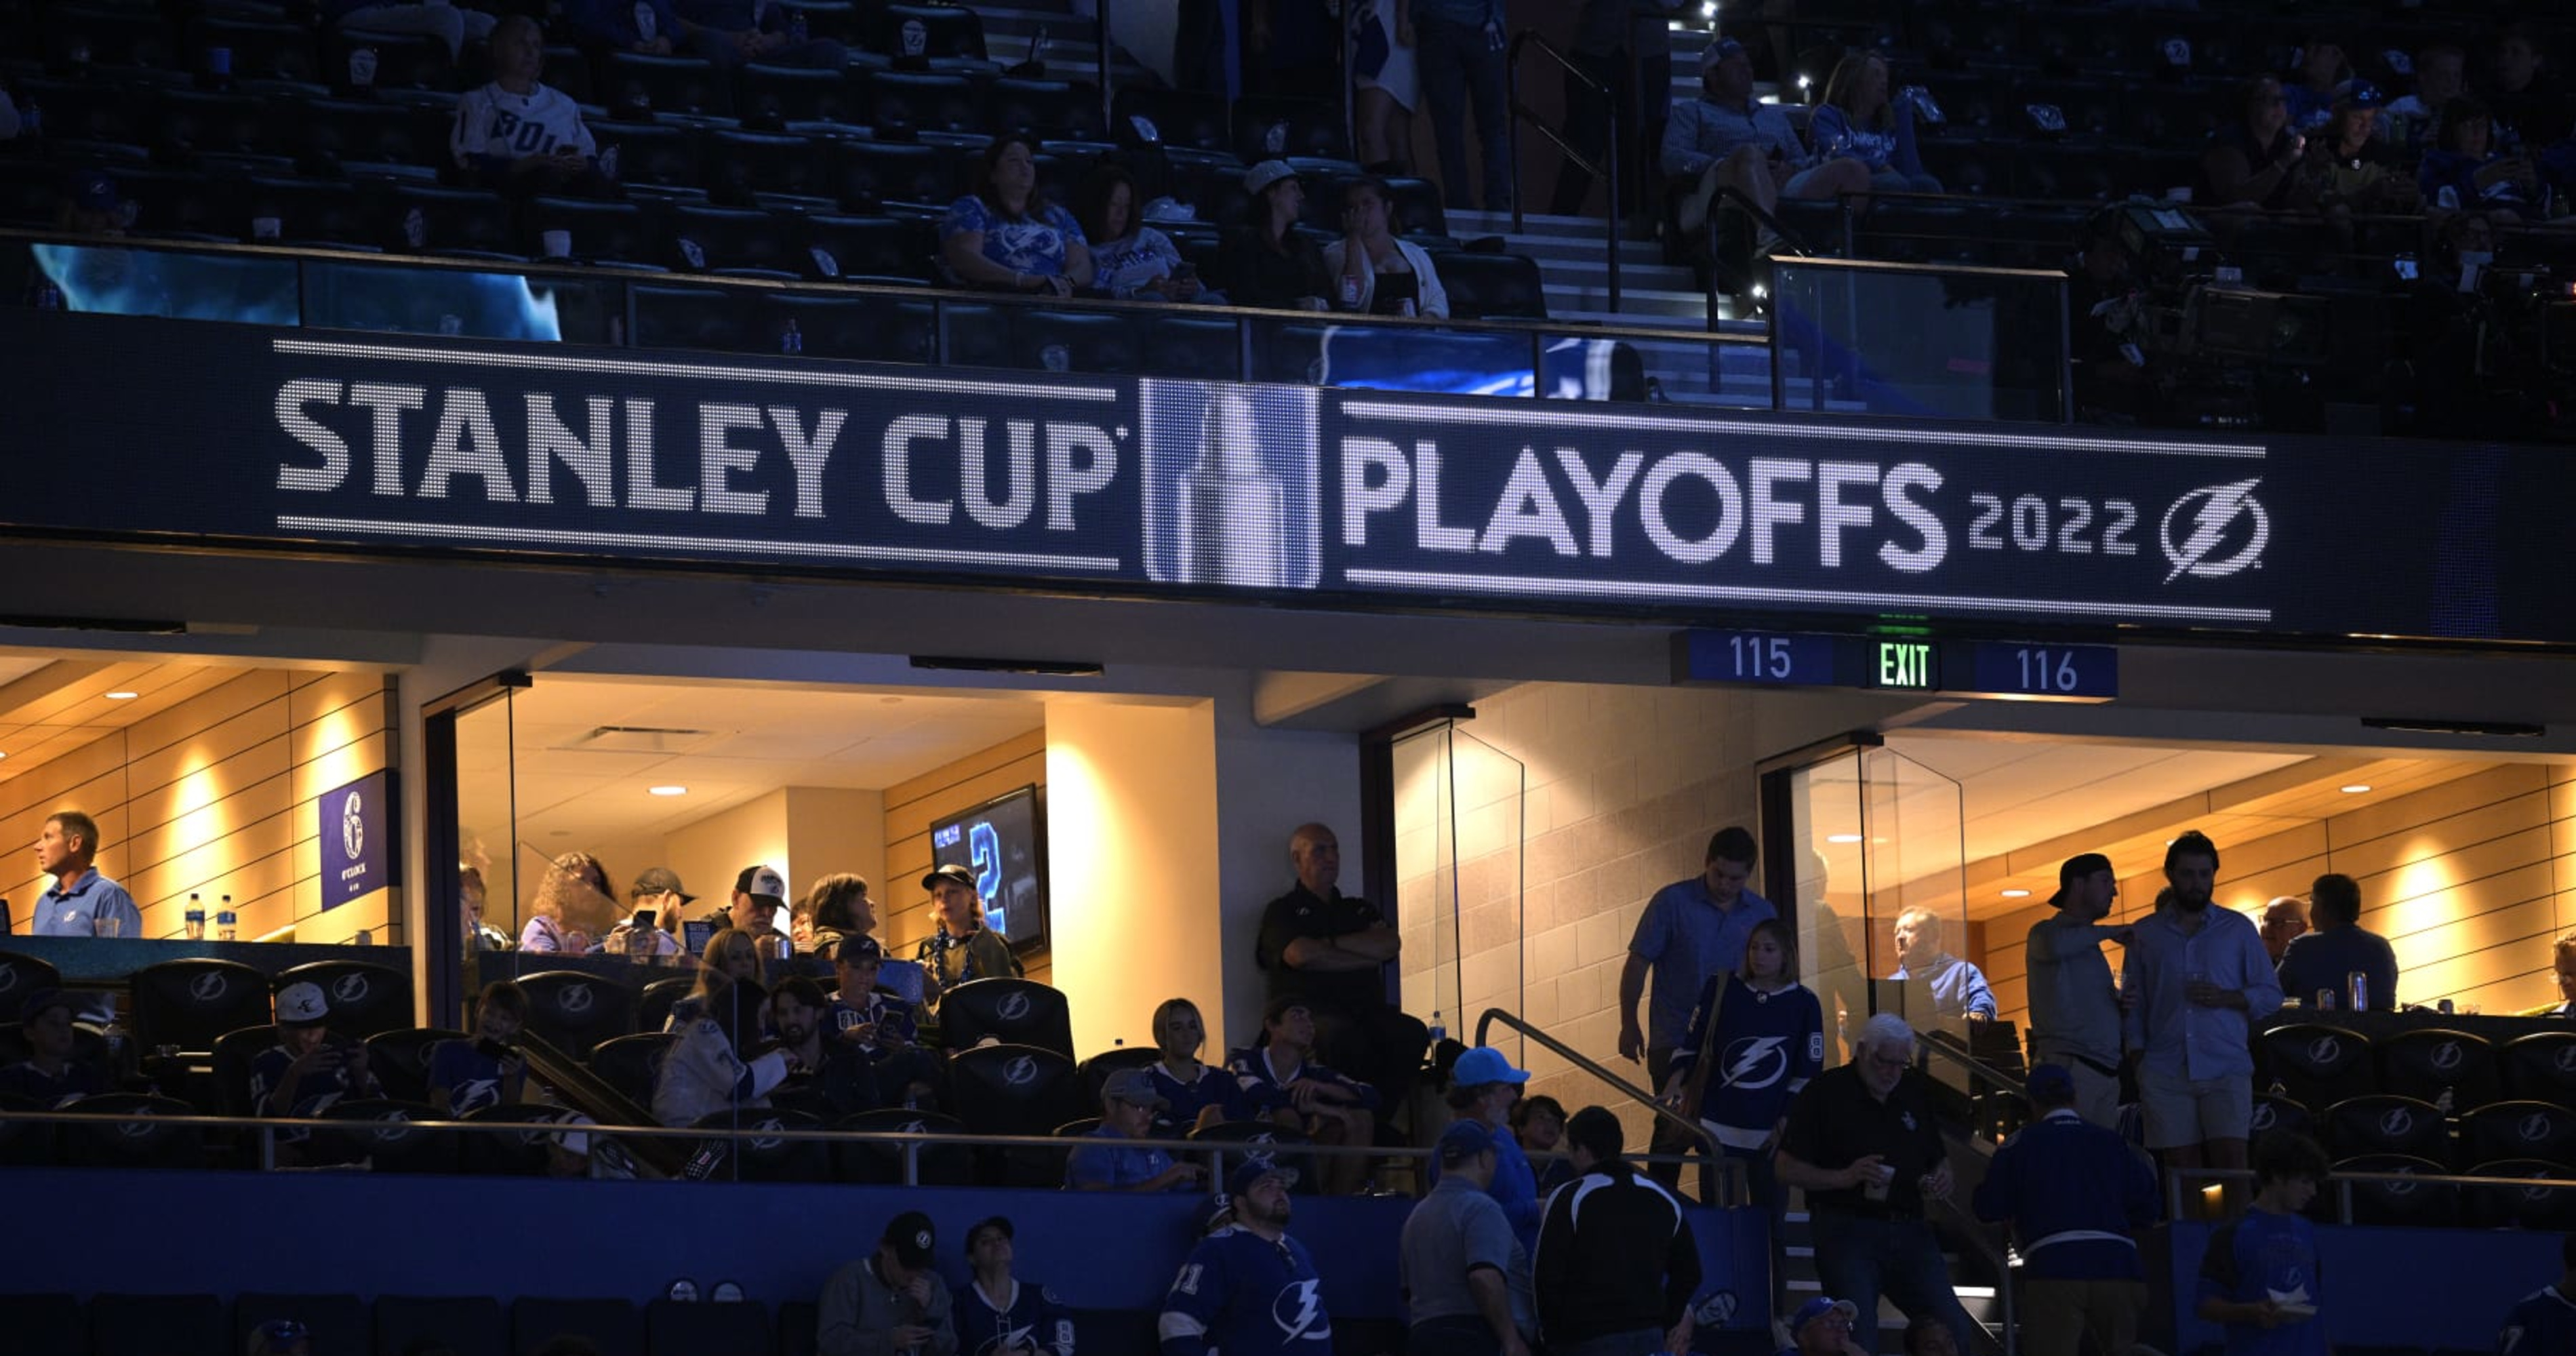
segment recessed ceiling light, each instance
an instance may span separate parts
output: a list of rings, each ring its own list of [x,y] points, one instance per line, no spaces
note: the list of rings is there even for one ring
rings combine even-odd
[[[2355,783],[2341,786],[2337,789],[2342,793],[2354,795],[2368,793],[2374,788],[2369,784]]]
[[[2012,888],[2001,891],[2002,897],[2016,899],[2029,897],[2032,891],[2022,888]]]
[[[674,797],[688,794],[688,787],[680,785],[657,785],[648,788],[648,794],[661,797]]]
[[[136,692],[120,690],[107,692],[105,696],[108,700],[124,701],[137,699],[140,694]]]
[[[1845,833],[1829,835],[1826,841],[1833,844],[1854,844],[1862,841],[1862,835]]]

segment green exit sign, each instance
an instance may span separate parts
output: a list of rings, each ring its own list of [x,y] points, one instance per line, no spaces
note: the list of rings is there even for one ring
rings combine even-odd
[[[1940,687],[1936,646],[1928,641],[1878,641],[1874,685],[1881,688],[1913,690],[1933,690]]]

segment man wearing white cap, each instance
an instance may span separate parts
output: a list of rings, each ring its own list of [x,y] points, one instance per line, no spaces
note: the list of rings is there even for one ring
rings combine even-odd
[[[1781,1356],[1867,1356],[1855,1342],[1852,1335],[1857,1308],[1851,1301],[1820,1296],[1802,1304],[1786,1324],[1792,1344]]]
[[[322,987],[301,981],[278,991],[274,1001],[279,1044],[259,1054],[251,1064],[250,1091],[255,1115],[270,1117],[311,1119],[342,1099],[378,1094],[363,1046],[333,1039],[324,1024],[330,1010]],[[299,1128],[275,1131],[280,1165],[298,1165],[310,1132]]]
[[[764,864],[747,867],[738,875],[731,899],[728,920],[724,925],[748,931],[754,939],[775,933],[778,911],[786,907],[787,885],[783,874]]]

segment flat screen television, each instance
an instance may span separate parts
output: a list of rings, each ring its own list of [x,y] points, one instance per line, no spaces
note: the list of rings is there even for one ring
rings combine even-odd
[[[1033,785],[1015,790],[964,812],[934,820],[931,829],[933,865],[961,865],[975,874],[985,911],[985,925],[1017,949],[1026,950],[1044,946],[1049,919],[1042,789]]]

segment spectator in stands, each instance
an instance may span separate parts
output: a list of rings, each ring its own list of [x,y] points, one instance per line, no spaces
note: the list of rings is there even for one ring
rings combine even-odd
[[[1994,1020],[1999,1010],[1990,987],[1977,966],[1944,950],[1946,928],[1942,917],[1929,908],[1915,907],[1901,912],[1893,934],[1900,965],[1889,976],[1895,981],[1918,980],[1926,985],[1931,995],[1936,1019]]]
[[[791,17],[786,7],[763,0],[670,0],[683,43],[694,53],[727,70],[748,61],[839,71],[848,64],[848,50],[838,41],[821,38],[798,39],[790,29]]]
[[[535,20],[511,14],[493,31],[491,53],[495,79],[459,99],[450,146],[456,164],[497,189],[526,192],[604,194],[610,188],[597,163],[598,149],[572,97],[541,82],[544,38]]]
[[[1506,37],[1503,0],[1408,0],[1425,115],[1431,121],[1445,198],[1456,205],[1479,200],[1487,212],[1509,212],[1514,170],[1509,157],[1505,73]],[[1466,120],[1472,111],[1481,157],[1479,192],[1471,199],[1465,142]]]
[[[767,1012],[768,990],[755,979],[735,979],[711,995],[704,1015],[687,1024],[665,1055],[655,1083],[651,1111],[660,1124],[683,1128],[717,1112],[767,1107],[769,1093],[787,1076],[785,1052],[764,1046],[761,1035]]]
[[[2381,130],[2387,141],[2409,161],[2416,161],[2435,145],[2434,136],[2443,107],[2466,91],[2466,53],[2457,45],[2444,43],[2425,48],[2413,56],[2414,91],[2389,103],[2381,113]]]
[[[574,36],[586,46],[620,52],[662,56],[672,55],[683,27],[669,0],[569,0],[562,13]]]
[[[2530,158],[2502,151],[2495,144],[2493,119],[2486,105],[2464,96],[2445,106],[2435,149],[2427,153],[2420,167],[2418,185],[2428,212],[2481,211],[2503,225],[2534,213],[2539,191],[2538,173]]]
[[[1558,1099],[1543,1094],[1520,1099],[1511,1108],[1511,1128],[1515,1138],[1529,1156],[1538,1174],[1538,1193],[1542,1201],[1557,1188],[1573,1178],[1571,1163],[1563,1152],[1566,1113]]]
[[[1483,1125],[1497,1160],[1487,1186],[1524,1248],[1535,1247],[1542,1211],[1535,1172],[1526,1154],[1511,1134],[1510,1113],[1530,1075],[1526,1070],[1515,1068],[1499,1050],[1481,1045],[1462,1052],[1451,1066],[1448,1103],[1458,1120]]]
[[[2548,1015],[2564,1017],[2576,1017],[2576,932],[2571,932],[2558,939],[2553,948],[2554,975],[2562,1000]]]
[[[2266,1134],[2253,1163],[2255,1193],[2250,1211],[2216,1230],[2206,1244],[2198,1280],[2198,1317],[2225,1326],[2228,1356],[2323,1355],[2331,1350],[2319,1312],[2324,1300],[2316,1232],[2304,1213],[2331,1172],[2326,1150],[2305,1136],[2277,1131]]]
[[[2060,886],[2050,901],[2055,913],[2032,924],[2026,940],[2026,969],[2032,1048],[2036,1058],[2068,1068],[2075,1090],[2074,1107],[2089,1123],[2106,1128],[2116,1127],[2123,1048],[2121,1003],[2117,984],[2100,946],[2105,940],[2127,946],[2133,930],[2127,926],[2102,926],[2117,898],[2117,878],[2108,856],[2085,852],[2061,864]]]
[[[1076,1190],[1150,1193],[1196,1189],[1204,1179],[1205,1169],[1195,1162],[1175,1162],[1167,1150],[1121,1142],[1155,1137],[1154,1118],[1168,1107],[1146,1070],[1120,1068],[1105,1081],[1101,1097],[1101,1124],[1083,1137],[1086,1142],[1071,1153],[1066,1166],[1066,1187]]]
[[[1426,250],[1397,236],[1401,228],[1392,190],[1384,180],[1372,176],[1355,179],[1344,188],[1343,237],[1324,247],[1324,263],[1336,282],[1339,309],[1382,315],[1416,315],[1445,319],[1450,315],[1448,297]]]
[[[2335,38],[2320,34],[2311,36],[2297,57],[2296,69],[2283,84],[2284,107],[2288,127],[2311,138],[2329,121],[2334,104],[2352,89],[2353,79],[2343,46]]]
[[[2266,952],[2276,969],[2291,942],[2308,932],[2307,902],[2297,896],[2281,896],[2273,899],[2266,905],[2260,924],[2260,935]],[[2167,901],[2160,897],[2157,906],[2160,910]]]
[[[1293,1213],[1289,1190],[1299,1174],[1268,1159],[1246,1155],[1230,1169],[1226,1185],[1232,1218],[1194,1245],[1165,1298],[1158,1322],[1161,1356],[1328,1356],[1334,1351],[1333,1329],[1314,1262],[1303,1244],[1284,1233]]]
[[[1408,1100],[1429,1038],[1424,1024],[1387,1002],[1384,971],[1401,950],[1399,935],[1374,905],[1339,892],[1339,841],[1327,826],[1310,823],[1293,831],[1288,849],[1297,884],[1265,907],[1256,952],[1273,998],[1296,997],[1312,1016],[1315,1049],[1324,1062],[1370,1084],[1387,1108],[1402,1108]]]
[[[29,1058],[0,1070],[0,1094],[24,1099],[43,1109],[52,1109],[68,1101],[109,1091],[107,1081],[96,1067],[75,1061],[77,1000],[65,990],[47,988],[29,994],[19,1011],[22,1036],[29,1050]]]
[[[1893,1013],[1879,1013],[1868,1020],[1851,1062],[1818,1075],[1792,1104],[1776,1159],[1781,1181],[1806,1192],[1818,1275],[1823,1291],[1849,1298],[1858,1309],[1854,1338],[1864,1351],[1879,1350],[1876,1314],[1882,1292],[1910,1317],[1932,1314],[1948,1322],[1963,1343],[1970,1322],[1952,1288],[1938,1242],[1925,1216],[1927,1203],[1947,1199],[1954,1183],[1922,1074],[1911,1069],[1917,1042],[1911,1026]]]
[[[2576,107],[2560,80],[2546,66],[2547,29],[2528,19],[2508,27],[2495,42],[2490,59],[2487,102],[2510,147],[2529,152],[2571,136],[2571,124],[2576,122]]]
[[[1680,1204],[1665,1187],[1637,1173],[1622,1157],[1625,1135],[1617,1117],[1604,1107],[1588,1105],[1569,1119],[1566,1134],[1578,1180],[1549,1199],[1532,1265],[1536,1307],[1551,1356],[1634,1356],[1644,1352],[1688,1353],[1694,1325],[1692,1301],[1703,1277],[1696,1244]]]
[[[1772,1161],[1791,1101],[1822,1069],[1825,1051],[1821,1004],[1816,995],[1799,984],[1795,937],[1788,925],[1775,917],[1755,922],[1736,970],[1714,973],[1703,986],[1661,1092],[1673,1108],[1693,1117],[1716,1137],[1724,1156],[1745,1165],[1751,1202],[1770,1213],[1775,1285],[1786,1275],[1779,1241],[1784,1237],[1786,1200]]]
[[[2549,1356],[2553,1353],[2576,1351],[2576,1234],[2569,1234],[2561,1241],[2562,1275],[2554,1285],[2545,1286],[2520,1300],[2507,1315],[2497,1341],[2498,1356]]]
[[[2282,1004],[2282,992],[2253,924],[2240,913],[2210,904],[2220,854],[2212,841],[2194,829],[2171,841],[2164,862],[2173,901],[2133,927],[2121,989],[2131,1000],[2124,1019],[2126,1045],[2140,1054],[2137,1076],[2147,1143],[2173,1169],[2244,1168],[2251,1115],[2251,1029]]]
[[[39,872],[54,878],[54,885],[40,894],[34,912],[33,935],[60,936],[143,938],[142,914],[125,888],[95,868],[95,856],[103,842],[94,819],[80,810],[66,809],[54,813],[44,821],[34,848]]]
[[[1911,1318],[1902,1336],[1903,1356],[1960,1356],[1960,1349],[1949,1325],[1934,1316]]]
[[[1198,1056],[1205,1043],[1205,1023],[1196,1005],[1186,998],[1171,998],[1158,1005],[1152,1017],[1152,1035],[1163,1057],[1147,1069],[1155,1093],[1166,1105],[1157,1122],[1157,1135],[1175,1138],[1225,1121],[1255,1119],[1274,1109],[1251,1098],[1243,1086],[1228,1070],[1203,1064]]]
[[[818,1303],[817,1356],[954,1356],[959,1347],[951,1293],[933,1265],[935,1236],[930,1218],[918,1211],[907,1211],[891,1219],[873,1255],[844,1265],[825,1285]]]
[[[1601,164],[1606,156],[1626,153],[1626,147],[1610,145],[1611,110],[1618,109],[1627,138],[1635,138],[1641,130],[1625,123],[1633,111],[1626,97],[1631,83],[1626,52],[1633,0],[1582,0],[1575,21],[1575,35],[1567,53],[1570,67],[1563,79],[1564,138],[1574,153]],[[1595,176],[1569,155],[1560,165],[1548,212],[1561,217],[1582,214]],[[1613,216],[1622,214],[1622,205],[1611,205]],[[1637,186],[1626,184],[1631,197]]]
[[[616,913],[611,876],[598,857],[576,850],[556,857],[542,877],[518,946],[521,951],[581,955],[591,951],[593,937],[604,930]]]
[[[346,31],[431,36],[444,41],[453,60],[460,60],[468,40],[493,37],[498,33],[496,15],[438,0],[393,0],[389,4],[368,0],[320,0],[321,15],[326,25]]]
[[[517,982],[502,980],[485,985],[474,1004],[474,1034],[470,1038],[442,1041],[432,1049],[426,1079],[431,1102],[447,1119],[458,1119],[489,1106],[523,1101],[526,1062],[513,1043],[525,1026],[529,998]]]
[[[508,935],[491,926],[485,916],[488,890],[482,868],[466,864],[459,869],[459,895],[463,928],[469,949],[479,951],[504,951],[512,949],[513,943]]]
[[[1436,1183],[1406,1217],[1399,1240],[1400,1279],[1409,1327],[1407,1356],[1527,1356],[1537,1320],[1527,1288],[1528,1248],[1491,1191],[1499,1162],[1494,1131],[1480,1120],[1458,1120],[1441,1133],[1435,1151]]]
[[[798,955],[812,955],[816,952],[814,918],[818,907],[810,890],[807,895],[800,897],[791,906],[788,933]]]
[[[1243,186],[1251,198],[1248,221],[1224,235],[1222,260],[1224,289],[1238,306],[1324,310],[1332,284],[1322,253],[1312,240],[1297,230],[1305,192],[1294,170],[1283,160],[1264,160],[1247,169]]]
[[[1170,238],[1144,221],[1133,174],[1123,165],[1103,160],[1085,180],[1076,193],[1076,218],[1090,247],[1095,289],[1116,299],[1183,302],[1198,298],[1202,290],[1199,281]]]
[[[754,941],[774,935],[778,912],[786,907],[787,885],[784,875],[764,865],[745,867],[738,875],[727,916],[719,926],[746,931]]]
[[[2114,1130],[2090,1123],[2076,1111],[2076,1078],[2066,1066],[2043,1062],[2031,1068],[2026,1086],[2037,1119],[1999,1147],[1973,1197],[1979,1219],[2010,1224],[2022,1261],[2021,1344],[2036,1356],[2076,1356],[2088,1331],[2105,1354],[2131,1351],[2149,1292],[2133,1233],[2155,1224],[2162,1214],[2155,1170]]]
[[[872,1052],[859,1043],[839,1040],[837,1031],[826,1032],[832,1020],[832,1006],[815,980],[800,974],[781,980],[771,994],[771,1022],[788,1060],[790,1084],[811,1110],[816,1103],[833,1119],[874,1109],[884,1104]]]
[[[677,934],[682,909],[696,897],[685,892],[678,876],[667,867],[653,867],[640,874],[630,888],[629,899],[633,911],[616,926],[602,942],[607,953],[660,960],[676,957],[682,950]]]
[[[797,944],[810,954],[831,955],[846,938],[872,936],[879,923],[868,880],[853,873],[832,873],[813,882],[801,907],[810,910],[812,921],[812,938]]]
[[[1065,296],[1092,284],[1095,270],[1083,229],[1070,212],[1048,201],[1037,186],[1034,144],[1024,136],[1006,135],[995,139],[982,153],[975,192],[954,201],[940,225],[941,257],[949,272],[962,284],[995,290]]]
[[[759,979],[761,966],[752,935],[740,929],[727,927],[710,936],[690,992],[673,1003],[663,1030],[678,1034],[711,1010],[711,997],[735,979]]]
[[[1406,173],[1412,142],[1412,113],[1421,101],[1415,32],[1410,17],[1410,0],[1354,0],[1350,10],[1354,143],[1360,163],[1374,172]]]
[[[972,870],[951,863],[934,869],[922,878],[922,887],[930,893],[938,921],[933,934],[921,942],[915,959],[923,966],[926,998],[935,1006],[944,990],[985,978],[1018,978],[1025,972],[1006,941],[987,925],[986,911]]]
[[[114,177],[102,171],[84,170],[75,174],[68,185],[56,216],[55,229],[62,234],[90,237],[120,237],[126,234],[134,216],[134,205],[123,199]]]
[[[1643,1058],[1653,1086],[1661,1091],[1669,1083],[1671,1061],[1686,1032],[1693,1006],[1709,977],[1740,967],[1753,926],[1777,914],[1770,902],[1745,888],[1759,856],[1752,834],[1740,826],[1729,826],[1711,834],[1700,875],[1664,886],[1651,897],[1633,932],[1619,982],[1619,1057],[1633,1062]],[[1649,1150],[1656,1155],[1687,1153],[1690,1141],[1662,1125],[1659,1118]],[[1653,979],[1653,1001],[1642,1029],[1636,1015],[1650,972]],[[1679,1166],[1655,1165],[1648,1172],[1669,1187],[1678,1182]]]
[[[311,1119],[342,1099],[381,1095],[361,1045],[332,1035],[324,1025],[329,1007],[321,986],[301,981],[279,990],[274,1001],[279,1044],[257,1055],[251,1063],[250,1092],[254,1116]],[[278,1163],[282,1166],[301,1166],[310,1132],[302,1129],[275,1130]]]
[[[939,1057],[918,1046],[920,1018],[916,1009],[898,994],[877,985],[884,949],[873,937],[861,936],[843,938],[832,955],[840,990],[827,1018],[835,1038],[867,1054],[875,1066],[879,1093],[888,1101],[915,1108],[936,1105],[945,1081]]]
[[[2362,902],[2357,882],[2349,876],[2334,872],[2316,877],[2310,893],[2311,932],[2295,940],[2285,952],[2277,972],[2283,993],[2312,1000],[2320,990],[2333,990],[2341,1003],[2352,1009],[2397,1010],[2398,966],[2388,939],[2358,926]],[[2364,976],[2366,1002],[2354,1002],[2348,978],[2355,973]]]
[[[1259,1104],[1275,1107],[1274,1116],[1310,1135],[1317,1143],[1365,1146],[1375,1143],[1375,1112],[1381,1104],[1379,1090],[1313,1060],[1317,1024],[1305,1000],[1291,995],[1273,998],[1265,1011],[1261,1042],[1233,1053],[1228,1066],[1247,1095]],[[1338,1155],[1319,1168],[1323,1187],[1334,1192],[1356,1190],[1367,1166],[1358,1155]]]
[[[1807,134],[1818,155],[1830,158],[1848,156],[1859,160],[1869,169],[1871,187],[1880,192],[1941,194],[1940,181],[1925,171],[1916,147],[1915,104],[1911,97],[1891,97],[1889,68],[1883,59],[1872,53],[1852,52],[1839,62],[1826,83],[1824,102],[1813,110]]]
[[[2304,152],[2304,139],[2288,125],[2286,100],[2278,81],[2266,75],[2246,81],[2238,88],[2238,116],[2215,132],[2202,157],[2203,186],[2200,200],[2213,207],[2246,206],[2282,211],[2300,204],[2297,167]]]
[[[1869,190],[1869,167],[1852,157],[1811,157],[1783,109],[1754,99],[1751,60],[1741,41],[1721,37],[1702,51],[1701,98],[1673,110],[1661,142],[1661,171],[1674,188],[1687,193],[1677,225],[1695,239],[1711,216],[1718,189],[1730,188],[1749,198],[1764,214],[1773,211],[1779,198],[1826,199]]]
[[[1785,1321],[1791,1345],[1781,1356],[1873,1356],[1861,1350],[1852,1340],[1852,1329],[1858,1309],[1849,1301],[1820,1296],[1806,1301]]]
[[[965,1249],[973,1276],[967,1292],[952,1305],[959,1348],[973,1356],[1076,1356],[1076,1331],[1073,1315],[1048,1287],[1014,1277],[1015,1227],[1007,1216],[994,1215],[968,1228]]]

